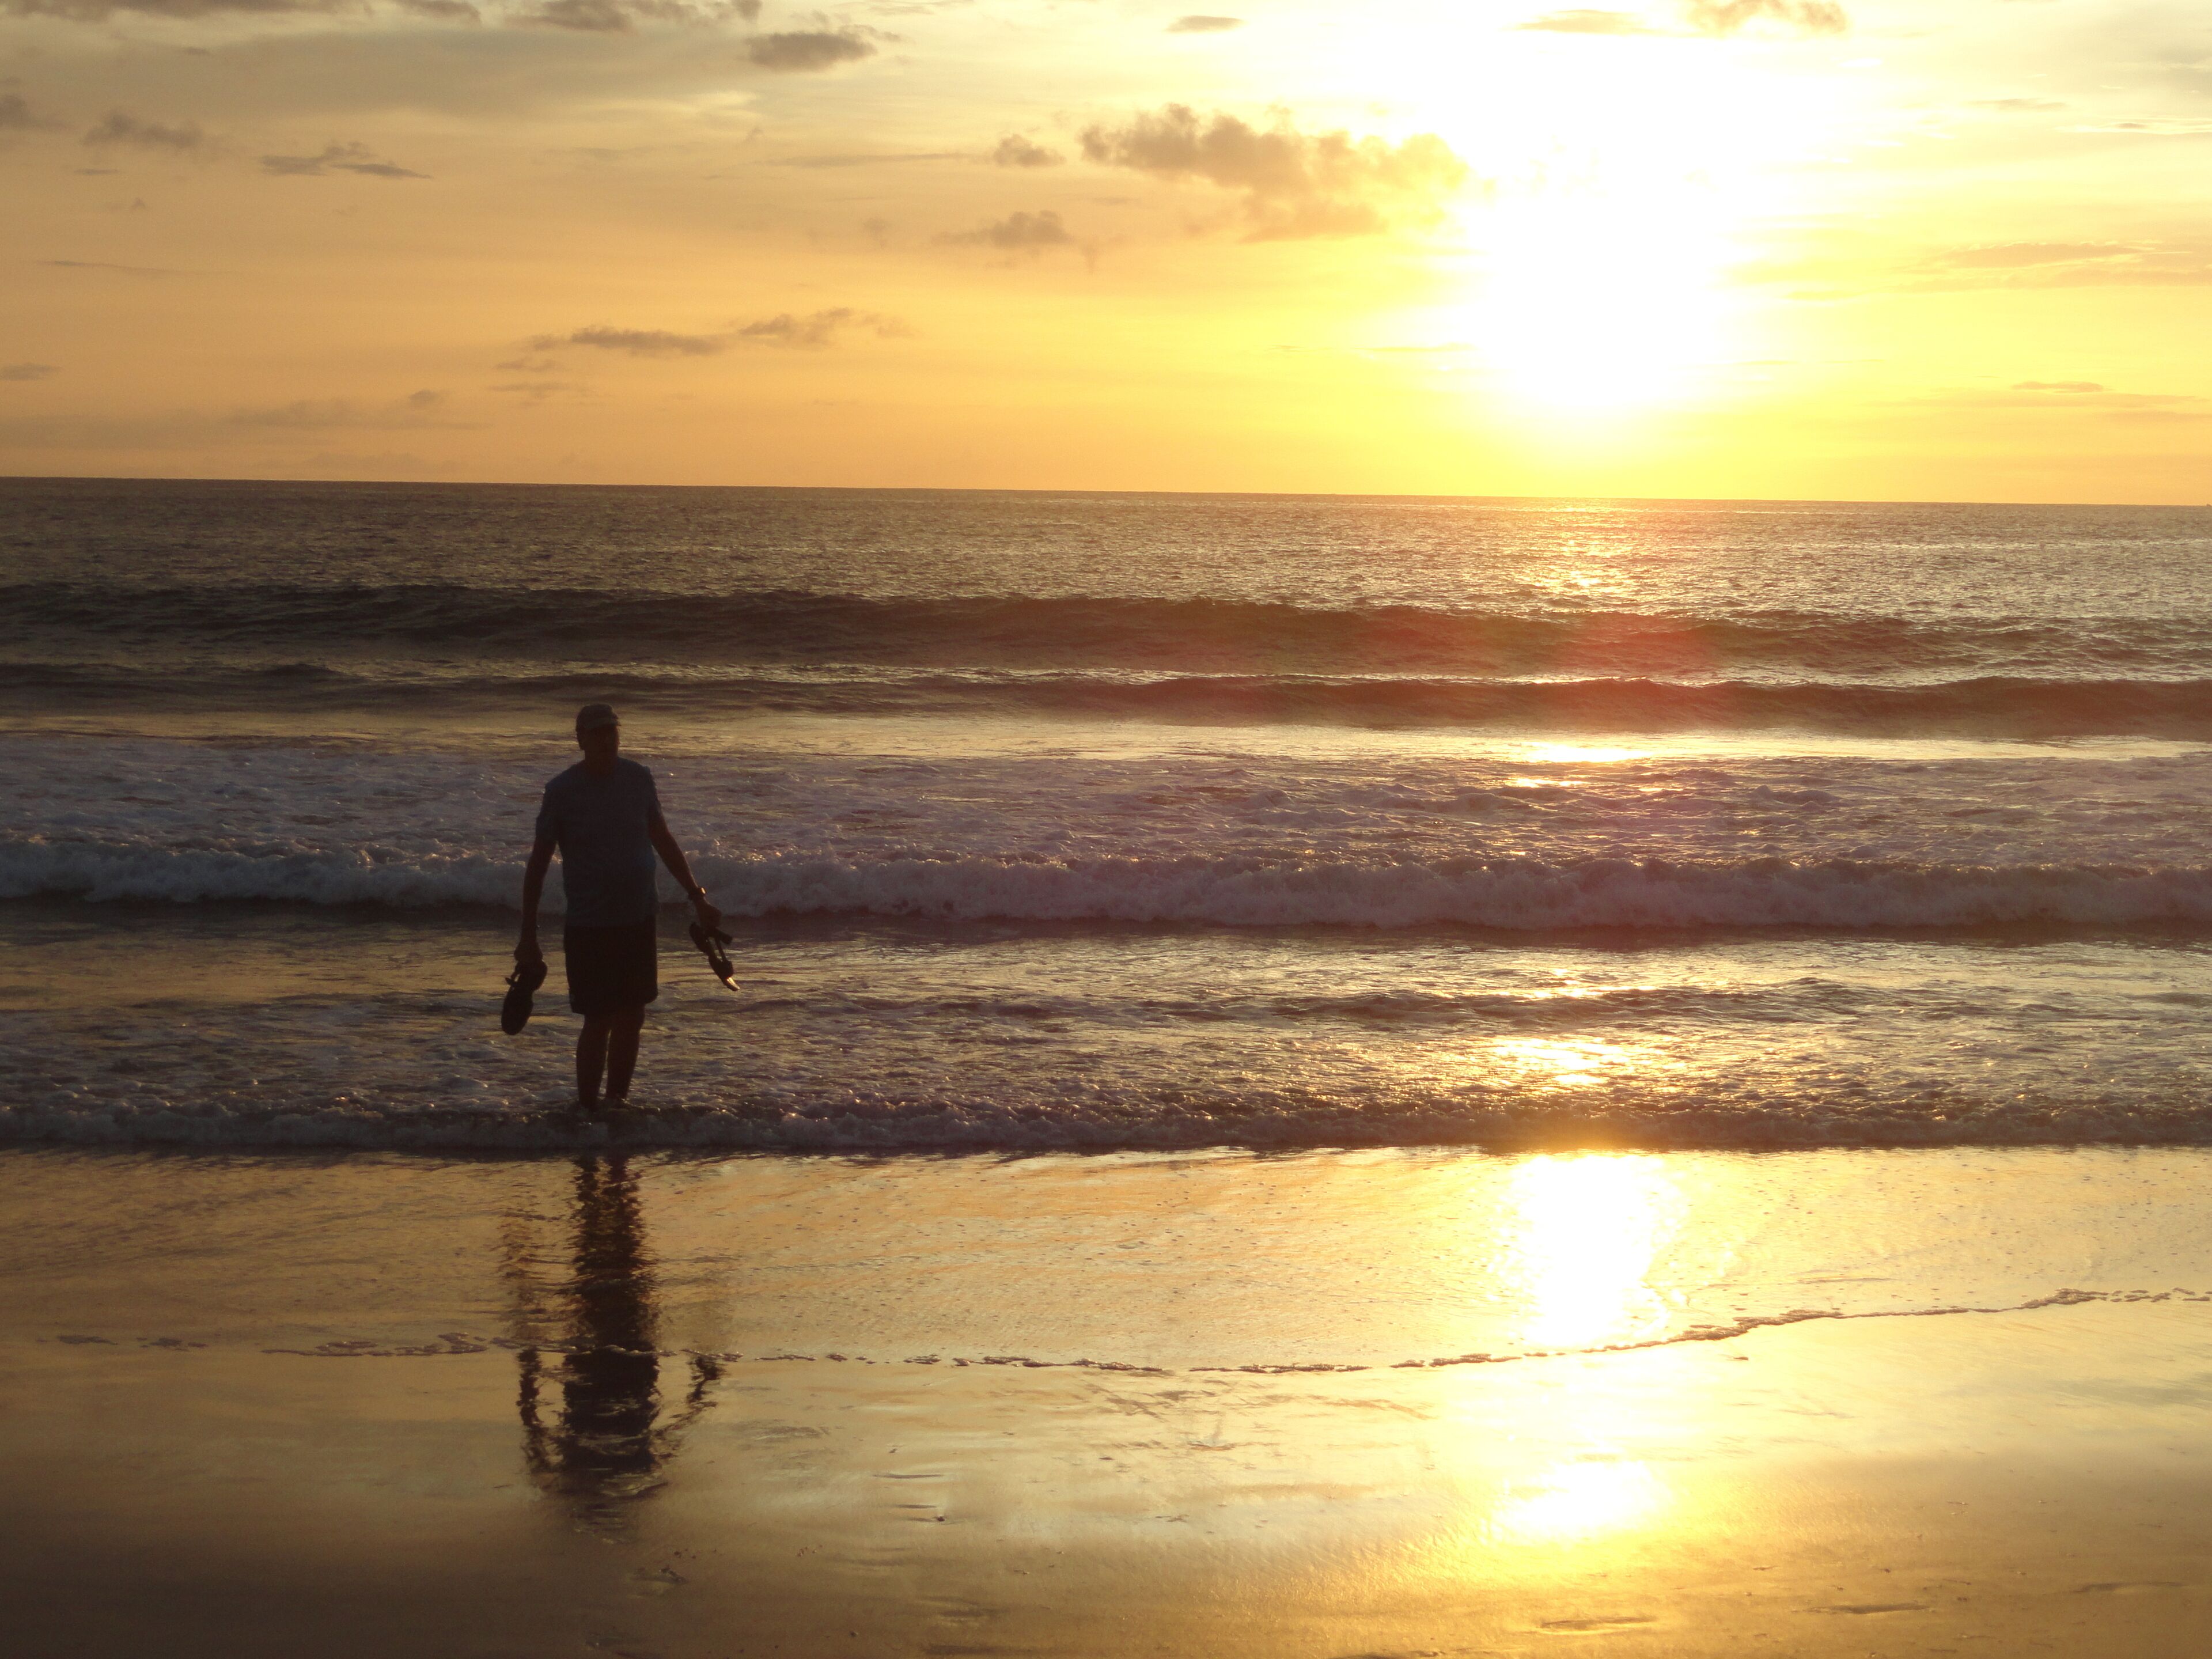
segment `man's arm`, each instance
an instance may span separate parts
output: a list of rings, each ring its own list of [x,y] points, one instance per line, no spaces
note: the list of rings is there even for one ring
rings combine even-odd
[[[690,898],[700,921],[711,929],[719,927],[722,914],[708,901],[705,890],[693,878],[684,853],[657,808],[649,819],[648,830],[653,845],[661,860]]]
[[[538,941],[538,919],[544,881],[556,846],[554,839],[542,836],[533,843],[524,877],[521,933],[514,954],[519,963],[543,962],[543,954]]]

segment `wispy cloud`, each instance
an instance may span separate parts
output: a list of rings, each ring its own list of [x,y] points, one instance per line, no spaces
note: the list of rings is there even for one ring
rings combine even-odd
[[[1691,26],[1703,33],[1714,35],[1733,35],[1757,21],[1773,21],[1811,35],[1838,35],[1849,32],[1850,21],[1842,6],[1831,0],[1688,0],[1684,10]]]
[[[189,272],[170,268],[146,267],[106,262],[59,258],[51,258],[37,262],[46,266],[64,269],[103,271],[141,276],[163,277],[204,273]]]
[[[1947,251],[1936,258],[1935,263],[1953,269],[2007,269],[2083,261],[2122,258],[2134,256],[2142,251],[2133,245],[2106,243],[2023,242],[1979,246]]]
[[[335,12],[349,9],[346,0],[0,0],[0,13],[19,16],[46,16],[85,22],[105,22],[119,13],[186,20],[227,15],[274,15]]]
[[[1232,31],[1244,27],[1245,20],[1238,17],[1212,15],[1188,15],[1178,18],[1166,27],[1166,33],[1178,34],[1214,33]]]
[[[969,231],[945,234],[936,240],[944,243],[988,246],[1006,252],[1037,252],[1050,247],[1073,246],[1075,239],[1071,235],[1056,210],[1044,210],[1035,212],[1016,211],[1006,218]]]
[[[1586,9],[1572,9],[1552,12],[1516,26],[1521,30],[1592,35],[1644,35],[1661,33],[1635,14],[1613,10]]]
[[[761,0],[738,0],[728,4],[690,4],[683,0],[546,0],[534,9],[508,14],[507,21],[522,26],[556,28],[586,33],[632,33],[641,21],[695,27],[712,27],[735,19],[750,21],[759,16]],[[442,6],[444,0],[423,0],[428,6]]]
[[[547,350],[567,345],[619,352],[641,357],[707,356],[726,349],[729,341],[724,336],[685,334],[665,331],[618,328],[606,325],[594,325],[576,330],[565,336],[547,334],[534,337],[530,343],[534,349]]]
[[[886,338],[910,331],[896,319],[844,306],[802,314],[787,313],[732,325],[725,331],[710,333],[690,333],[598,325],[578,329],[566,335],[542,334],[530,339],[531,349],[544,351],[565,347],[580,347],[647,358],[698,358],[715,356],[738,346],[754,345],[807,349],[825,349],[848,331],[865,331]]]
[[[883,337],[898,337],[912,331],[896,319],[848,307],[835,307],[805,314],[782,313],[743,325],[734,331],[737,342],[809,349],[827,348],[848,330],[860,329]]]
[[[21,94],[12,93],[0,94],[0,134],[50,130],[61,125],[58,121],[40,115],[33,110]]]
[[[1301,133],[1285,116],[1265,130],[1224,112],[1203,118],[1191,106],[1171,104],[1119,125],[1095,125],[1082,133],[1083,154],[1094,163],[1129,168],[1168,179],[1194,179],[1242,193],[1250,240],[1369,234],[1389,229],[1393,214],[1433,219],[1443,199],[1462,187],[1470,175],[1467,165],[1435,135],[1418,135],[1394,146],[1373,137],[1356,140],[1342,131],[1316,134]]]
[[[208,138],[198,125],[188,121],[172,125],[143,120],[118,110],[112,112],[84,135],[82,143],[94,147],[125,146],[178,153],[198,152],[207,148]]]
[[[991,160],[997,166],[1028,168],[1051,167],[1062,164],[1066,158],[1059,152],[1041,145],[1022,135],[1010,135],[1001,139],[991,153]]]
[[[756,66],[776,73],[817,73],[874,56],[878,50],[868,33],[854,27],[837,29],[767,33],[752,37],[746,44],[746,57]]]
[[[320,176],[337,172],[398,179],[422,179],[430,176],[378,158],[362,143],[331,142],[319,154],[311,156],[267,155],[259,159],[264,172],[280,176]]]
[[[0,366],[0,381],[13,382],[28,382],[47,379],[59,372],[57,365],[33,362],[23,362]]]
[[[955,151],[934,152],[860,152],[808,155],[770,159],[764,165],[790,167],[823,169],[855,167],[873,165],[973,160],[970,155]]]
[[[432,428],[460,430],[473,423],[453,421],[441,413],[447,398],[441,390],[420,390],[387,404],[364,405],[349,398],[301,399],[278,405],[240,408],[222,417],[223,423],[234,427],[297,430]]]

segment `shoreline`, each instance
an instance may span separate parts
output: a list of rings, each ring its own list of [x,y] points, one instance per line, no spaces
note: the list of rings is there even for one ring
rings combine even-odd
[[[1310,1659],[1432,1651],[1534,1655],[1571,1638],[1637,1656],[1933,1653],[1974,1639],[2088,1659],[2168,1659],[2212,1613],[2212,1514],[2201,1498],[2212,1462],[2212,1229],[2195,1153],[1856,1153],[1529,1158],[1395,1155],[923,1160],[283,1158],[0,1152],[0,1583],[25,1659],[139,1650],[197,1655],[629,1656],[1119,1654]]]

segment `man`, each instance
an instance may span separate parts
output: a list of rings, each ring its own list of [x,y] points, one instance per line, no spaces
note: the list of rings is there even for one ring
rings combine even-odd
[[[611,706],[592,702],[576,715],[575,736],[585,758],[552,780],[545,791],[524,881],[521,933],[514,957],[525,966],[544,962],[537,935],[538,909],[547,871],[556,849],[561,856],[567,902],[563,943],[571,1009],[585,1017],[575,1054],[579,1103],[586,1111],[598,1109],[604,1069],[605,1100],[615,1105],[627,1101],[646,1006],[657,998],[655,852],[690,898],[701,922],[712,930],[721,916],[693,878],[684,855],[662,817],[652,775],[644,766],[619,757],[620,726]]]

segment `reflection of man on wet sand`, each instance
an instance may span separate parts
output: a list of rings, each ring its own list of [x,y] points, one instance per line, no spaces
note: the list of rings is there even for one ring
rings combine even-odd
[[[661,815],[653,775],[642,764],[619,757],[619,718],[607,703],[592,703],[580,710],[574,732],[585,757],[547,785],[524,880],[521,933],[514,957],[524,966],[544,961],[537,935],[538,908],[548,869],[556,850],[561,857],[567,904],[563,945],[572,1010],[585,1017],[575,1054],[579,1104],[587,1111],[599,1106],[604,1068],[605,1097],[614,1104],[627,1101],[646,1006],[657,997],[655,853],[690,896],[701,922],[711,930],[720,921]]]
[[[538,1346],[523,1346],[518,1356],[521,1372],[518,1404],[526,1460],[534,1476],[572,1503],[580,1519],[600,1532],[622,1531],[626,1504],[657,1488],[678,1433],[707,1405],[706,1391],[718,1373],[711,1359],[693,1357],[690,1386],[682,1408],[662,1420],[653,1278],[635,1177],[623,1159],[585,1156],[574,1164],[571,1274],[546,1306],[537,1293],[526,1310],[526,1330],[552,1316],[560,1404],[550,1425],[538,1408],[546,1366]]]

